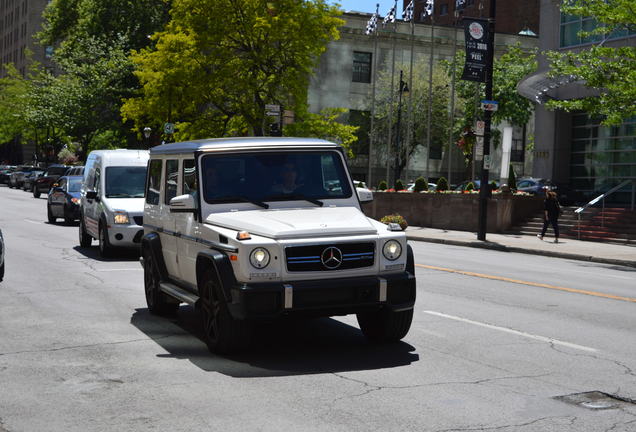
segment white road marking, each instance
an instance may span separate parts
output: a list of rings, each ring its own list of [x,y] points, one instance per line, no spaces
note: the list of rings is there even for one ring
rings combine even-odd
[[[559,345],[579,350],[590,352],[597,352],[596,349],[555,339],[543,336],[537,335],[497,326],[468,319],[433,311],[423,311],[424,313],[470,324],[504,332],[552,344]]]
[[[40,225],[44,223],[43,221],[37,221],[29,219],[26,219],[25,217],[24,221],[34,224],[36,224]]]

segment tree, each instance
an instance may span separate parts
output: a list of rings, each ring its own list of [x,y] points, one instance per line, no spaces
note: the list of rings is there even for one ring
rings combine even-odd
[[[595,90],[594,95],[566,101],[551,100],[547,103],[548,107],[572,111],[583,110],[594,116],[601,116],[605,125],[617,125],[627,118],[636,115],[636,46],[608,47],[603,45],[609,37],[636,32],[636,11],[633,0],[569,0],[561,5],[561,13],[594,18],[597,27],[589,32],[580,32],[581,36],[589,38],[598,42],[586,49],[566,52],[549,52],[548,57],[551,63],[550,76],[555,77],[570,76],[577,80],[583,81],[588,88]]]
[[[518,42],[516,45],[510,46],[504,54],[494,60],[493,71],[493,99],[499,102],[498,109],[492,114],[492,124],[497,125],[505,121],[511,124],[520,126],[524,125],[529,121],[534,109],[532,102],[517,93],[516,88],[518,83],[526,76],[537,70],[536,49],[524,51]],[[482,113],[479,102],[483,97],[485,90],[485,84],[462,80],[456,80],[456,90],[462,102],[459,109],[462,113],[461,119],[458,124],[454,125],[455,135],[458,139],[457,143],[464,154],[468,163],[471,159],[474,140],[472,132],[475,121],[482,118]],[[463,68],[465,52],[457,52],[455,76],[460,76]],[[452,63],[445,61],[443,63],[448,71],[452,70]]]
[[[298,113],[305,113],[309,78],[328,42],[339,37],[338,28],[344,22],[338,18],[339,10],[324,0],[281,0],[274,2],[263,0],[174,0],[172,4],[171,19],[165,31],[155,34],[152,39],[157,46],[134,52],[133,61],[137,69],[136,74],[143,86],[142,92],[136,97],[127,99],[122,109],[123,118],[133,121],[138,129],[149,124],[160,125],[168,119],[177,125],[176,139],[183,139],[230,135],[264,135],[265,104],[276,104]]]
[[[328,109],[323,109],[319,114],[309,113],[304,114],[300,121],[285,126],[283,131],[285,136],[308,137],[319,138],[335,142],[342,145],[348,151],[350,156],[352,155],[351,145],[357,140],[356,132],[358,127],[345,124],[338,122],[338,118],[347,111],[341,108],[339,109],[332,108]]]

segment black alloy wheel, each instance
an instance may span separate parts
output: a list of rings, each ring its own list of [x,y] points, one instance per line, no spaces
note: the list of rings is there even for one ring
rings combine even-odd
[[[243,320],[237,320],[232,317],[223,298],[219,288],[215,283],[215,279],[213,273],[208,273],[204,278],[200,286],[201,309],[203,329],[206,343],[210,351],[214,353],[226,354],[247,349],[250,345],[252,332],[252,324]]]
[[[146,251],[143,254],[144,259],[143,263],[144,273],[144,286],[147,305],[149,312],[156,315],[165,315],[174,314],[179,307],[179,303],[170,300],[167,295],[160,291],[160,279],[159,272],[150,252]]]
[[[91,246],[92,240],[92,236],[91,236],[87,233],[84,227],[83,217],[80,214],[79,235],[79,242],[80,246],[84,248],[89,247]]]

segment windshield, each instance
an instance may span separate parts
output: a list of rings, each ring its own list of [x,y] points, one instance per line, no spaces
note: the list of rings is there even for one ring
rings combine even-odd
[[[303,200],[322,206],[321,199],[348,198],[352,193],[348,177],[339,152],[335,151],[299,151],[295,152],[268,152],[214,155],[205,156],[202,161],[202,177],[204,198],[207,203],[240,202],[251,202],[262,207],[266,207],[262,203],[274,201]]]
[[[140,198],[144,197],[145,182],[146,176],[146,166],[134,166],[132,167],[107,167],[105,173],[105,196],[108,198]]]
[[[82,180],[82,178],[80,177],[72,179],[69,179],[68,188],[68,192],[80,192]]]

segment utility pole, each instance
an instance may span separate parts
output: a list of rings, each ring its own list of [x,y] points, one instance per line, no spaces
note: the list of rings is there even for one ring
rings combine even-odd
[[[491,125],[492,111],[485,109],[484,114],[485,127],[484,132],[484,157],[482,163],[482,169],[480,181],[479,204],[478,235],[478,240],[486,241],[487,221],[487,212],[488,200],[491,195],[490,185],[488,183],[489,171],[486,167],[490,160]],[[493,71],[494,49],[495,26],[496,6],[496,0],[490,0],[489,17],[488,24],[489,30],[488,34],[490,50],[489,49],[486,69],[485,98],[487,101],[491,101],[493,94]]]

